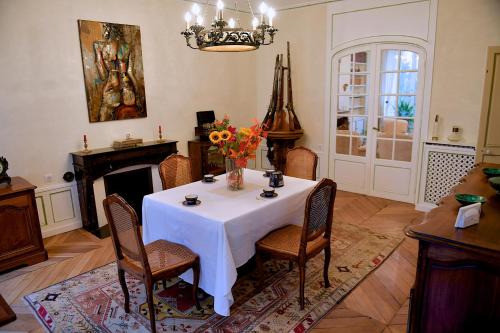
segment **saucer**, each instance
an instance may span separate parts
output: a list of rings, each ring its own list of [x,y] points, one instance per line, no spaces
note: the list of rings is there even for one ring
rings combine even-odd
[[[214,183],[218,181],[219,180],[214,178],[214,180],[212,181],[206,181],[203,179],[200,181],[203,183],[209,184]]]
[[[196,204],[188,204],[188,202],[187,201],[183,201],[182,204],[185,206],[197,206],[201,204],[201,202],[202,201],[198,200],[197,199]]]
[[[278,193],[274,192],[272,196],[267,196],[263,193],[260,193],[260,197],[265,198],[274,198],[278,196]]]
[[[271,175],[267,175],[265,172],[263,175],[263,177],[269,178],[270,176]]]

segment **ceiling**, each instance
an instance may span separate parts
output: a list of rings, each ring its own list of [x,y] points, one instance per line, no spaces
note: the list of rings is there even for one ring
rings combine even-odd
[[[282,10],[294,8],[323,3],[332,2],[335,0],[264,0],[268,5],[278,10]],[[238,6],[241,11],[249,12],[247,2],[249,0],[237,0]],[[254,11],[257,11],[260,4],[263,0],[251,0]],[[234,8],[235,0],[223,0],[227,8]],[[195,1],[206,5],[207,0],[183,0],[186,1],[193,2]],[[209,0],[209,4],[215,4],[218,0]]]

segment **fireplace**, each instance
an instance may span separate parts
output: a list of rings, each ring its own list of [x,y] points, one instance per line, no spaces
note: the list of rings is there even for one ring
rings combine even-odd
[[[153,193],[153,188],[151,167],[147,167],[129,171],[121,172],[104,176],[104,186],[106,195],[117,194],[124,198],[135,210],[139,219],[140,224],[142,220],[142,202],[144,196]]]
[[[82,221],[83,227],[98,236],[102,237],[99,228],[95,196],[93,185],[95,180],[108,175],[111,176],[111,172],[128,167],[144,165],[157,165],[172,153],[177,153],[176,141],[166,141],[164,142],[145,142],[137,147],[133,147],[116,150],[112,148],[107,148],[93,149],[90,153],[78,152],[71,153],[75,172],[75,178],[77,182]],[[134,191],[136,188],[125,181],[126,185]],[[151,184],[151,169],[149,179],[146,183]],[[142,211],[140,205],[137,209],[138,213]],[[98,205],[103,206],[99,201]]]

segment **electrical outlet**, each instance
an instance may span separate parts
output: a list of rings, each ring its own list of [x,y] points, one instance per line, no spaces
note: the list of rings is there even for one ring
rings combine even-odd
[[[53,179],[53,174],[49,173],[49,174],[44,175],[44,179],[45,183],[51,183]]]

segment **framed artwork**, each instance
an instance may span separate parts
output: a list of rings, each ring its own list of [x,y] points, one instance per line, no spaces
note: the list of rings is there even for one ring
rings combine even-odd
[[[142,60],[140,26],[82,20],[78,20],[80,42],[89,119],[90,122],[98,122],[137,118],[147,117],[143,67]]]

